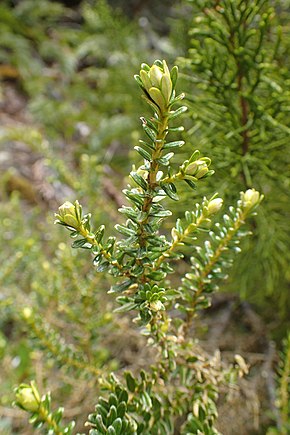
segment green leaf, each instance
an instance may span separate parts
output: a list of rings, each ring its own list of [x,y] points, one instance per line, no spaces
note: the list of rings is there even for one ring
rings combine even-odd
[[[162,210],[158,210],[156,211],[152,210],[149,215],[149,216],[160,217],[168,217],[172,215],[172,212],[168,210],[164,210],[160,209]]]
[[[174,154],[172,151],[171,153],[169,153],[158,159],[157,160],[158,163],[165,166],[168,166],[171,158],[175,155]]]
[[[142,90],[146,92],[145,88],[144,87],[143,83],[140,76],[136,74],[135,76],[134,74],[134,78]]]
[[[90,248],[92,245],[88,243],[86,239],[78,239],[80,240],[76,240],[72,243],[72,247],[75,248]],[[86,245],[88,246],[85,246]]]
[[[188,166],[191,163],[195,161],[199,158],[200,154],[199,150],[195,150],[188,161]]]
[[[106,420],[107,414],[107,410],[104,406],[99,403],[96,406],[96,410],[101,417],[102,419]]]
[[[94,419],[94,423],[99,431],[102,433],[100,434],[105,434],[106,432],[106,428],[103,422],[101,415],[97,415],[95,421]]]
[[[116,434],[117,435],[121,435],[122,426],[122,422],[121,418],[117,418],[117,420],[116,418],[112,425],[114,427]]]
[[[172,141],[174,142],[169,142],[164,144],[163,149],[180,148],[186,143],[183,141]]]
[[[130,279],[128,279],[124,281],[115,285],[111,286],[111,287],[108,293],[110,294],[113,293],[121,292],[128,288],[132,283],[132,280]]]
[[[110,435],[116,435],[116,432],[113,426],[109,426],[107,430],[107,434]]]
[[[181,107],[174,111],[170,112],[169,119],[170,120],[174,119],[183,113],[187,111],[187,107],[185,106],[181,106]]]
[[[98,272],[102,272],[106,271],[109,267],[110,263],[108,261],[104,261],[104,262],[98,265],[96,269]]]
[[[178,75],[178,67],[176,66],[174,66],[171,71],[170,74],[172,84],[172,88],[174,89],[177,81]]]
[[[161,186],[164,191],[168,197],[176,201],[179,199],[178,195],[176,193],[176,189],[173,183],[168,183],[170,184],[165,184]]]
[[[184,127],[182,126],[178,126],[180,127],[171,127],[167,130],[174,132],[182,132],[184,131]]]
[[[125,373],[125,377],[127,386],[130,392],[134,393],[137,385],[136,381],[133,376],[131,372],[130,373],[129,371]]]
[[[141,392],[140,398],[145,407],[146,410],[148,410],[152,407],[152,403],[151,399],[149,395],[145,390],[142,394]]]
[[[148,124],[143,123],[142,126],[146,134],[149,138],[150,140],[151,138],[152,142],[155,142],[156,138],[156,135],[154,130],[147,125]]]
[[[135,146],[134,149],[146,160],[151,161],[151,156],[147,151],[142,148],[138,146]]]
[[[105,226],[103,225],[101,225],[95,233],[95,238],[98,243],[100,243],[102,239],[104,234]]]
[[[194,190],[195,188],[196,190],[196,185],[193,181],[188,179],[184,179],[184,180],[190,187],[190,188]]]
[[[143,190],[147,190],[148,186],[148,184],[144,178],[140,176],[140,175],[135,172],[131,172],[130,175],[130,177],[134,180],[136,184],[140,186]]]
[[[125,225],[116,224],[115,227],[116,230],[120,233],[126,236],[128,236],[130,237],[135,235],[135,231],[134,230],[124,226]]]
[[[110,426],[117,417],[117,409],[115,405],[112,405],[110,408],[109,412],[107,416],[107,424],[110,424]]]
[[[117,313],[126,312],[134,310],[138,308],[138,304],[134,302],[129,302],[113,310],[115,311],[113,312]]]
[[[123,418],[127,410],[127,406],[125,401],[121,401],[123,402],[120,402],[117,408],[117,413],[118,417]],[[126,402],[128,399],[128,393],[127,395],[127,399]]]

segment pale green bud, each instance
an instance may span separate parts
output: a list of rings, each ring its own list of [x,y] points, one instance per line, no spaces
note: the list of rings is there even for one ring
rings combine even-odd
[[[172,92],[172,84],[171,80],[170,75],[168,75],[164,74],[161,81],[161,91],[164,98],[166,102],[169,102]]]
[[[58,212],[59,210],[59,213],[55,215],[61,223],[63,223],[73,228],[78,228],[81,223],[81,207],[77,201],[76,200],[75,204],[70,203],[72,202],[66,201],[63,205],[59,207]]]
[[[191,163],[186,167],[185,172],[186,170],[186,175],[190,175],[198,179],[202,178],[202,177],[208,173],[208,171],[209,171],[207,162],[205,160],[199,159],[201,160],[195,160],[197,161]]]
[[[160,311],[165,309],[164,305],[163,304],[160,300],[158,300],[154,302],[151,302],[149,306],[151,307],[149,308],[155,312]]]
[[[263,198],[263,195],[262,195],[257,191],[254,189],[249,189],[245,192],[241,192],[241,196],[242,206],[244,209],[249,210],[251,209],[260,203]]]
[[[199,179],[200,179],[206,175],[209,171],[209,170],[206,164],[204,164],[198,171],[195,175],[196,178]]]
[[[29,319],[31,317],[32,313],[32,309],[29,307],[24,307],[22,311],[23,316],[25,319]]]
[[[157,104],[160,109],[164,110],[165,106],[165,101],[161,92],[159,89],[155,87],[151,87],[148,92],[153,101]]]
[[[147,93],[152,86],[152,83],[150,79],[147,71],[143,70],[140,71],[140,76],[143,84],[145,88],[147,91]]]
[[[179,240],[180,236],[176,228],[172,228],[171,233],[172,238],[174,242],[177,242]]]
[[[38,392],[33,382],[32,381],[30,385],[26,384],[22,384],[17,388],[15,393],[16,397],[16,404],[26,411],[35,412],[39,409],[40,401],[40,397]]]
[[[140,73],[140,77],[142,81],[144,87],[152,99],[158,106],[161,110],[165,110],[169,103],[171,96],[173,88],[169,69],[165,61],[163,61],[163,65],[161,68],[154,63],[149,70],[141,69]]]
[[[191,175],[193,175],[194,176],[197,171],[198,167],[198,163],[197,162],[193,162],[189,164],[186,168],[186,174]]]
[[[153,88],[154,87],[160,88],[161,84],[162,76],[163,78],[163,73],[161,69],[156,65],[154,64],[150,69],[150,70],[148,73],[148,75],[152,84]]]
[[[211,215],[217,213],[221,208],[223,204],[223,199],[219,198],[215,198],[215,199],[210,200],[207,207],[208,209],[208,214]]]

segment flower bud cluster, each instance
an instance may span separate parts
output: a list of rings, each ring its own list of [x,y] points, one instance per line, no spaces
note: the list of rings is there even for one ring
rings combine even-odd
[[[248,211],[254,208],[259,205],[262,200],[264,196],[254,189],[249,189],[245,192],[241,192],[240,195],[242,206],[242,208],[246,211]]]
[[[41,400],[38,392],[34,383],[32,381],[31,384],[23,384],[19,385],[15,391],[16,400],[16,404],[23,409],[30,412],[36,412],[39,408]]]
[[[211,162],[210,158],[204,157],[198,158],[200,152],[196,151],[190,160],[186,160],[180,167],[180,177],[191,180],[195,181],[206,177],[212,175],[213,171],[209,169]]]
[[[143,87],[145,91],[159,108],[163,111],[167,109],[169,106],[173,90],[173,85],[169,69],[165,60],[164,59],[162,63],[159,60],[150,67],[146,64],[142,64],[142,68],[140,71],[140,77]]]
[[[209,216],[217,213],[221,208],[223,204],[223,199],[221,198],[215,198],[211,200],[210,200],[207,207],[208,214]]]
[[[185,171],[186,175],[189,175],[195,177],[196,179],[200,179],[204,177],[209,171],[210,159],[205,157],[195,161],[191,163],[186,167]]]
[[[82,225],[82,208],[78,201],[77,202],[76,200],[74,204],[70,203],[72,202],[66,201],[63,205],[59,207],[58,212],[59,213],[54,215],[57,219],[56,223],[57,222],[70,227],[77,229]]]

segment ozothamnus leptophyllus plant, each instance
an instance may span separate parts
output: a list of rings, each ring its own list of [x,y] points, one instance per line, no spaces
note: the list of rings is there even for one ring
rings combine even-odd
[[[246,220],[256,209],[263,197],[254,188],[241,193],[236,207],[231,207],[220,223],[215,224],[211,230],[212,217],[221,209],[223,201],[215,194],[210,199],[204,198],[190,210],[185,212],[185,218],[177,220],[170,233],[161,231],[163,221],[173,214],[163,204],[170,204],[170,200],[179,201],[177,190],[178,183],[186,182],[190,189],[195,189],[197,184],[214,173],[210,168],[211,160],[207,157],[201,157],[197,150],[179,166],[174,165],[174,155],[185,143],[181,140],[168,140],[169,134],[183,131],[183,127],[176,126],[175,120],[186,110],[185,106],[174,108],[182,99],[184,94],[176,95],[176,86],[178,71],[176,65],[170,72],[166,62],[157,60],[151,67],[142,63],[140,74],[134,76],[143,93],[143,97],[155,113],[149,118],[142,117],[141,121],[146,137],[135,149],[143,159],[141,166],[130,173],[131,184],[123,192],[129,204],[119,210],[126,218],[125,222],[114,226],[121,237],[105,237],[105,226],[92,229],[90,214],[83,215],[79,201],[63,203],[56,215],[56,222],[67,228],[75,240],[72,247],[91,249],[95,271],[112,275],[117,280],[108,293],[116,295],[117,313],[136,312],[135,321],[148,337],[148,343],[156,348],[156,357],[150,370],[141,372],[138,377],[127,371],[117,376],[104,373],[100,383],[107,397],[100,397],[94,413],[89,416],[90,434],[184,434],[217,434],[214,424],[217,415],[216,404],[219,384],[235,374],[233,367],[224,369],[217,354],[212,358],[206,357],[189,333],[193,319],[199,310],[209,306],[211,293],[217,289],[217,283],[226,277],[226,270],[239,250],[239,240],[246,233],[240,231]],[[183,249],[186,245],[192,248],[191,266],[183,277],[175,276],[174,262],[181,261],[184,255]],[[200,231],[208,231],[208,239],[200,246],[196,246],[196,237]],[[24,399],[20,405],[35,416],[39,425],[42,419],[37,415],[38,409],[29,409]],[[244,372],[246,366],[241,357],[237,357],[235,364]]]

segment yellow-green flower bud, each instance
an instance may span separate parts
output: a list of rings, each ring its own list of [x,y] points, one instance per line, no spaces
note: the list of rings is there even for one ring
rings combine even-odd
[[[165,309],[164,305],[163,304],[160,300],[158,300],[154,302],[150,302],[150,306],[149,304],[151,310],[155,312],[157,312]]]
[[[75,213],[75,205],[68,201],[67,200],[64,204],[59,207],[59,215],[63,218],[68,214],[74,215]]]
[[[199,179],[200,179],[206,175],[209,171],[209,170],[206,164],[204,164],[198,171],[195,175],[196,178]]]
[[[185,170],[186,174],[186,175],[190,175],[198,179],[202,178],[203,176],[207,174],[209,170],[208,167],[208,163],[204,160],[200,159],[193,162],[188,165]]]
[[[154,64],[150,69],[149,73],[148,71],[148,75],[149,77],[151,82],[151,86],[155,87],[160,88],[161,84],[161,79],[162,81],[163,74],[162,70],[158,66]]]
[[[210,200],[207,207],[208,209],[208,215],[211,215],[217,213],[221,208],[223,204],[223,199],[221,198],[216,198],[211,200]]]
[[[77,200],[74,205],[71,202],[67,201],[61,206],[60,206],[58,210],[60,212],[55,216],[58,218],[60,222],[65,224],[73,228],[78,228],[81,223],[81,207]]]
[[[30,318],[32,314],[32,309],[29,307],[24,307],[22,311],[23,316],[26,320]]]
[[[263,195],[262,195],[257,191],[254,189],[249,189],[245,192],[241,192],[241,196],[242,206],[245,210],[249,210],[253,208],[260,203],[263,198]]]
[[[169,69],[165,61],[162,62],[162,67],[155,64],[153,64],[149,70],[142,69],[140,72],[140,77],[144,87],[154,102],[163,110],[168,106],[171,96],[173,88]]]
[[[40,401],[40,397],[38,392],[33,382],[32,381],[30,385],[26,384],[22,384],[17,388],[15,393],[16,397],[16,404],[26,411],[35,412],[39,409]]]
[[[191,175],[193,175],[194,176],[197,171],[198,167],[198,163],[197,162],[193,162],[189,164],[186,168],[186,174]]]
[[[180,237],[178,232],[176,228],[172,228],[171,233],[172,238],[174,242],[177,242],[178,241]]]

